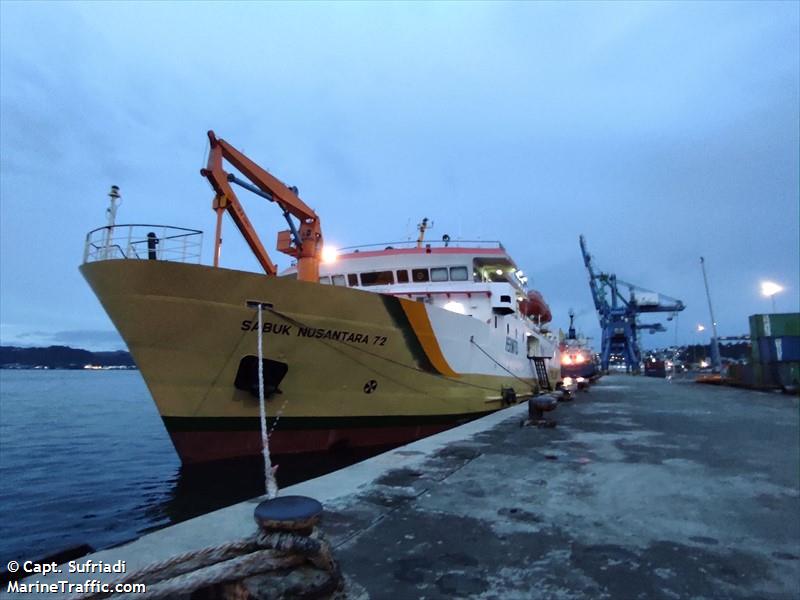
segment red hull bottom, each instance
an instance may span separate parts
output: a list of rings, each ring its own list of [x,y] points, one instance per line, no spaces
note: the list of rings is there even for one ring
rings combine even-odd
[[[449,423],[366,428],[362,427],[326,429],[294,429],[274,432],[269,437],[270,452],[274,455],[281,455],[325,452],[348,448],[392,447],[402,445],[426,437],[453,427],[459,423]],[[260,430],[196,431],[174,430],[169,432],[174,446],[183,463],[187,464],[262,455]]]

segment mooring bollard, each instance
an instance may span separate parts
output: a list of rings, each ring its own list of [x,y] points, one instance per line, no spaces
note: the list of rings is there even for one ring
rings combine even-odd
[[[259,529],[259,545],[274,549],[277,557],[297,557],[300,561],[294,566],[244,578],[238,582],[224,585],[220,596],[226,600],[274,600],[297,597],[336,598],[341,593],[342,577],[338,565],[332,556],[330,545],[316,526],[321,519],[323,507],[317,500],[302,496],[286,496],[265,500],[259,504],[254,511],[254,517]]]
[[[528,400],[528,420],[527,424],[536,426],[541,428],[546,427],[556,427],[556,421],[545,419],[544,413],[552,411],[556,408],[558,401],[553,395],[549,394],[548,395],[533,397]]]
[[[284,496],[260,502],[254,512],[254,518],[261,531],[266,533],[285,532],[292,532],[307,536],[319,521],[323,510],[321,503],[314,499],[302,496]]]

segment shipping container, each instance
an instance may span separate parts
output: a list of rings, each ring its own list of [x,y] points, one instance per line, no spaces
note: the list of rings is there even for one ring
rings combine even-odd
[[[756,384],[755,380],[754,371],[752,364],[734,364],[727,365],[727,378],[731,384],[751,387]]]
[[[800,388],[800,362],[785,362],[779,364],[779,370],[780,384],[783,389],[795,392]]]
[[[758,340],[757,338],[751,338],[751,359],[753,363],[757,363],[761,362]]]
[[[755,385],[759,387],[764,386],[763,377],[763,368],[760,363],[756,363],[752,365],[753,375],[753,380]]]
[[[800,336],[800,313],[776,313],[772,314],[765,314],[751,315],[749,319],[751,340],[763,337],[771,337]]]
[[[664,360],[648,359],[644,361],[644,372],[645,376],[652,377],[666,378],[667,374],[666,364]]]
[[[763,363],[770,363],[800,361],[800,336],[784,336],[780,337],[761,337],[752,345],[758,347],[758,362]]]

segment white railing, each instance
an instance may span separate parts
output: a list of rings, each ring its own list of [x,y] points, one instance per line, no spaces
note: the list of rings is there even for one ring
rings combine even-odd
[[[463,248],[496,248],[503,249],[502,245],[499,241],[485,240],[458,240],[424,240],[420,247],[442,248],[446,247]],[[339,249],[339,252],[346,253],[350,253],[356,251],[367,251],[374,250],[415,248],[419,245],[416,240],[405,240],[407,241],[390,242],[344,247]]]
[[[86,237],[83,261],[85,263],[107,260],[124,259],[156,260],[193,263],[200,263],[202,246],[202,231],[171,226],[139,224],[129,224],[102,227],[89,232]]]

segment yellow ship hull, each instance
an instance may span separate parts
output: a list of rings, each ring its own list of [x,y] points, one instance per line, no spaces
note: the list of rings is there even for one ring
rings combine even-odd
[[[220,268],[152,260],[107,260],[87,263],[80,268],[133,355],[182,461],[188,463],[258,454],[260,450],[259,402],[253,386],[257,365],[258,316],[248,301],[270,304],[263,312],[263,352],[269,397],[267,404],[271,450],[277,454],[326,451],[336,447],[396,446],[501,409],[505,390],[512,387],[520,398],[537,390],[537,381],[504,373],[498,375],[458,373],[452,369],[428,318],[424,304],[392,296]]]

